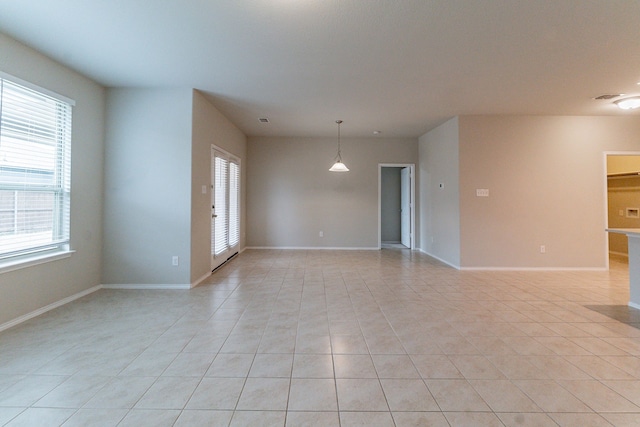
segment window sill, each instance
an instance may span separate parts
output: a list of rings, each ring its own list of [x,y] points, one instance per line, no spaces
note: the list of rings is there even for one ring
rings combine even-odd
[[[5,260],[0,262],[0,274],[30,267],[37,265],[51,262],[62,259],[68,258],[76,251],[72,250],[61,250],[59,251],[49,252]]]

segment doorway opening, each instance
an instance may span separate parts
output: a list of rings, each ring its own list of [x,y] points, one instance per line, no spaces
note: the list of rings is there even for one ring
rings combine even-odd
[[[607,228],[640,228],[640,152],[609,152],[605,154],[606,178],[606,222]],[[626,235],[617,233],[608,233],[607,250],[609,265],[628,264],[628,243]]]
[[[379,164],[378,219],[378,248],[396,248],[415,249],[415,171],[415,164]]]

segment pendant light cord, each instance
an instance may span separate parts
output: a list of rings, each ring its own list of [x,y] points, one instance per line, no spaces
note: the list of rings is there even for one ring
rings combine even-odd
[[[336,122],[338,125],[338,148],[337,159],[338,159],[340,163],[342,163],[341,154],[341,139],[340,126],[342,122],[342,120],[336,120]]]

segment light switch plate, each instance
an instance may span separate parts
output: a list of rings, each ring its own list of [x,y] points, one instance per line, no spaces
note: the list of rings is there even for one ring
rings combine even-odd
[[[489,189],[476,189],[476,196],[479,197],[489,197]]]

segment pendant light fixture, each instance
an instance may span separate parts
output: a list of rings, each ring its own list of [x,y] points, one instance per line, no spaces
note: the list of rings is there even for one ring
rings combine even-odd
[[[631,97],[620,99],[613,102],[621,109],[625,110],[629,110],[633,109],[640,108],[640,96],[635,96]]]
[[[336,122],[338,126],[338,148],[337,155],[335,159],[336,160],[334,164],[329,170],[329,171],[336,172],[348,172],[349,170],[344,163],[342,163],[341,153],[340,136],[340,126],[343,121],[341,120],[336,120]]]

